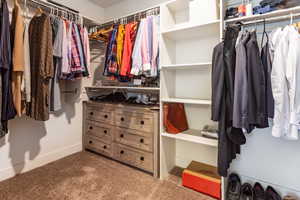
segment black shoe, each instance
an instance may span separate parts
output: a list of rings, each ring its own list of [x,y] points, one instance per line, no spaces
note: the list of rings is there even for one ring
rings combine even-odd
[[[279,195],[273,187],[269,186],[268,186],[265,193],[265,200],[282,200],[281,196]]]
[[[226,200],[239,200],[240,196],[241,188],[241,181],[238,175],[236,174],[231,174],[228,179],[228,185],[226,195]]]
[[[257,182],[257,184],[256,182],[253,188],[254,198],[254,200],[265,200],[265,192],[263,187],[260,183]]]
[[[240,200],[253,200],[254,195],[252,185],[248,184],[250,183],[246,183],[242,185],[241,190]]]

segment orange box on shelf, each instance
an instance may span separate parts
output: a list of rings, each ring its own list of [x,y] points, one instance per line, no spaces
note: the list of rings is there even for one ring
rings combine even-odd
[[[221,199],[221,178],[218,174],[217,169],[216,167],[201,163],[194,161],[192,161],[188,167],[183,171],[182,178],[182,182],[183,186],[184,186],[197,191],[218,199]]]

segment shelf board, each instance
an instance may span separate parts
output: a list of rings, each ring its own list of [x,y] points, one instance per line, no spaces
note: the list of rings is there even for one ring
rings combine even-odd
[[[184,64],[177,64],[167,65],[163,65],[162,64],[161,69],[172,70],[178,70],[195,69],[207,69],[208,67],[209,66],[213,64],[210,62],[206,62],[208,63],[200,63]]]
[[[188,9],[189,5],[189,0],[173,0],[171,1],[166,3],[166,5],[172,13],[173,12],[179,11],[184,9]]]
[[[172,134],[164,132],[160,134],[162,135],[162,136],[171,138],[185,141],[194,143],[206,145],[214,147],[217,147],[218,145],[218,140],[206,138],[201,136],[200,130],[195,130],[191,129],[184,132],[177,134]]]
[[[154,87],[133,87],[117,86],[95,86],[91,87],[85,87],[88,89],[119,89],[134,90],[141,90],[156,91],[160,91],[160,88]]]
[[[286,15],[299,13],[300,11],[300,6],[296,6],[296,7],[285,9],[278,10],[271,12],[263,14],[259,14],[251,16],[247,16],[241,17],[225,20],[225,23],[245,22],[247,22],[252,21],[265,19],[273,17],[280,17]]]
[[[212,102],[209,100],[193,99],[177,98],[164,98],[163,97],[162,102],[171,103],[178,103],[191,104],[206,105],[211,105]]]
[[[211,36],[212,33],[215,33],[219,34],[220,24],[220,20],[215,20],[210,22],[202,24],[196,24],[186,23],[178,25],[173,28],[163,31],[162,34],[163,36],[173,40],[187,39],[190,38],[207,36]]]

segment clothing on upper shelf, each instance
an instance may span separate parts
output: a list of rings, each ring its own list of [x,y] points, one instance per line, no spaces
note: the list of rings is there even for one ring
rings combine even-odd
[[[127,24],[114,25],[114,27],[109,37],[109,41],[107,46],[104,73],[105,76],[112,76],[120,78],[125,77],[130,78],[134,76],[138,76],[143,75],[147,77],[158,77],[158,63],[159,47],[158,43],[159,25],[159,16],[147,16],[145,19],[141,19],[140,23],[134,22]]]

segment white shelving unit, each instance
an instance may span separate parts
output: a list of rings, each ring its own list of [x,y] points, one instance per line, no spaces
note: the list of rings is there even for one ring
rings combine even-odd
[[[161,134],[160,141],[161,145],[160,152],[160,173],[161,179],[167,178],[171,170],[176,166],[184,168],[193,160],[217,166],[217,151],[218,141],[202,137],[201,130],[205,125],[215,123],[210,120],[211,114],[211,70],[213,49],[220,41],[222,37],[223,23],[222,19],[216,19],[205,22],[192,20],[189,19],[189,0],[173,0],[161,5],[161,19],[160,54],[161,76]],[[163,105],[166,103],[184,103],[189,126],[190,130],[177,134],[170,134],[166,132],[163,123]],[[220,5],[219,16],[223,16],[223,4],[220,0]],[[224,191],[224,184],[222,184],[222,190]],[[201,0],[204,1],[213,1],[211,0]]]
[[[178,98],[164,98],[160,100],[164,103],[181,103],[188,104],[205,105],[211,105],[211,100],[207,100],[195,99]]]

